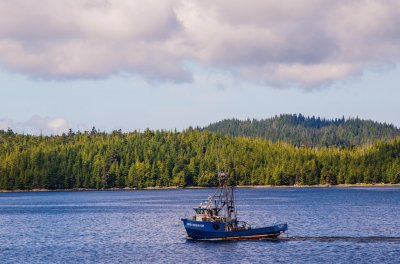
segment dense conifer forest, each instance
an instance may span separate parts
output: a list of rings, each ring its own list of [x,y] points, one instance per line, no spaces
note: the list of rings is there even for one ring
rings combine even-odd
[[[236,119],[228,119],[215,123],[211,124],[203,129],[208,131],[219,132],[234,136],[239,136],[260,137],[271,140],[274,142],[283,141],[298,146],[323,147],[334,146],[344,148],[350,148],[364,144],[370,144],[378,140],[389,140],[400,136],[400,129],[388,124],[375,122],[370,120],[362,120],[358,118],[352,118],[346,119],[343,117],[339,119],[328,120],[320,117],[306,117],[302,115],[288,115],[286,114],[267,119],[257,120],[252,120],[248,119],[243,121]]]
[[[140,188],[158,186],[215,186],[217,182],[216,173],[218,168],[226,170],[230,178],[231,184],[246,185],[258,185],[262,184],[283,185],[305,184],[309,185],[322,184],[365,183],[400,183],[400,138],[360,145],[351,148],[335,147],[317,147],[299,146],[281,141],[274,142],[260,137],[239,137],[197,129],[189,129],[183,132],[161,131],[151,131],[124,133],[116,131],[110,134],[99,132],[94,128],[89,132],[72,132],[59,136],[37,136],[17,134],[10,130],[0,132],[0,189],[10,190],[89,188]]]

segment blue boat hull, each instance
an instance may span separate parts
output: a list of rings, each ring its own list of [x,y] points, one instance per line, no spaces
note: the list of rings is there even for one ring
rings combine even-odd
[[[276,238],[281,234],[288,230],[287,224],[280,224],[272,226],[251,229],[230,231],[225,231],[225,223],[208,222],[194,221],[187,219],[181,219],[187,232],[188,238],[198,240],[230,240],[253,239],[257,239]]]

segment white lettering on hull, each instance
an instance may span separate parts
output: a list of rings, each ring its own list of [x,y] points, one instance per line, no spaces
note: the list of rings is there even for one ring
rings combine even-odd
[[[203,228],[204,226],[204,224],[199,224],[191,223],[187,223],[187,226],[199,227]]]

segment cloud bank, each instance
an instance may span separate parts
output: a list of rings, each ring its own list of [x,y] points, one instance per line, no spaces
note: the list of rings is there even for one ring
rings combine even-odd
[[[9,119],[0,119],[0,130],[5,130],[11,129],[15,132],[34,135],[59,135],[68,132],[69,129],[73,127],[71,123],[65,119],[61,117],[57,117],[53,118],[48,117],[32,116],[30,119],[24,122],[15,122]]]
[[[193,71],[187,65],[193,62],[205,67],[229,73],[242,80],[282,86],[295,85],[303,87],[314,87],[360,75],[366,70],[393,67],[400,61],[400,4],[399,0],[339,0],[335,1],[307,0],[288,1],[262,0],[222,0],[218,1],[202,0],[149,0],[145,1],[121,0],[43,0],[39,2],[28,0],[1,0],[0,5],[0,67],[34,77],[55,79],[100,78],[123,73],[140,75],[148,80],[181,82],[192,80]]]

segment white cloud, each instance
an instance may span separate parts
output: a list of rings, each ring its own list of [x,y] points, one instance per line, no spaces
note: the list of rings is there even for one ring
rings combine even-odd
[[[69,129],[73,127],[72,123],[61,117],[57,117],[53,118],[48,117],[32,116],[29,120],[22,122],[15,122],[9,119],[0,119],[0,130],[4,130],[11,129],[15,132],[27,134],[40,135],[38,134],[49,135],[59,135],[68,132]]]
[[[120,73],[138,74],[149,80],[191,81],[192,73],[185,66],[187,62],[194,61],[208,67],[228,72],[243,80],[267,83],[282,86],[295,84],[305,87],[313,87],[359,75],[370,69],[385,68],[400,61],[400,2],[396,0],[377,1],[371,0],[340,0],[336,1],[306,0],[291,1],[259,0],[240,1],[236,0],[164,0],[160,1],[106,0],[43,0],[39,3],[28,0],[2,0],[0,4],[0,64],[3,68],[36,77],[61,79],[76,78],[101,78]]]

